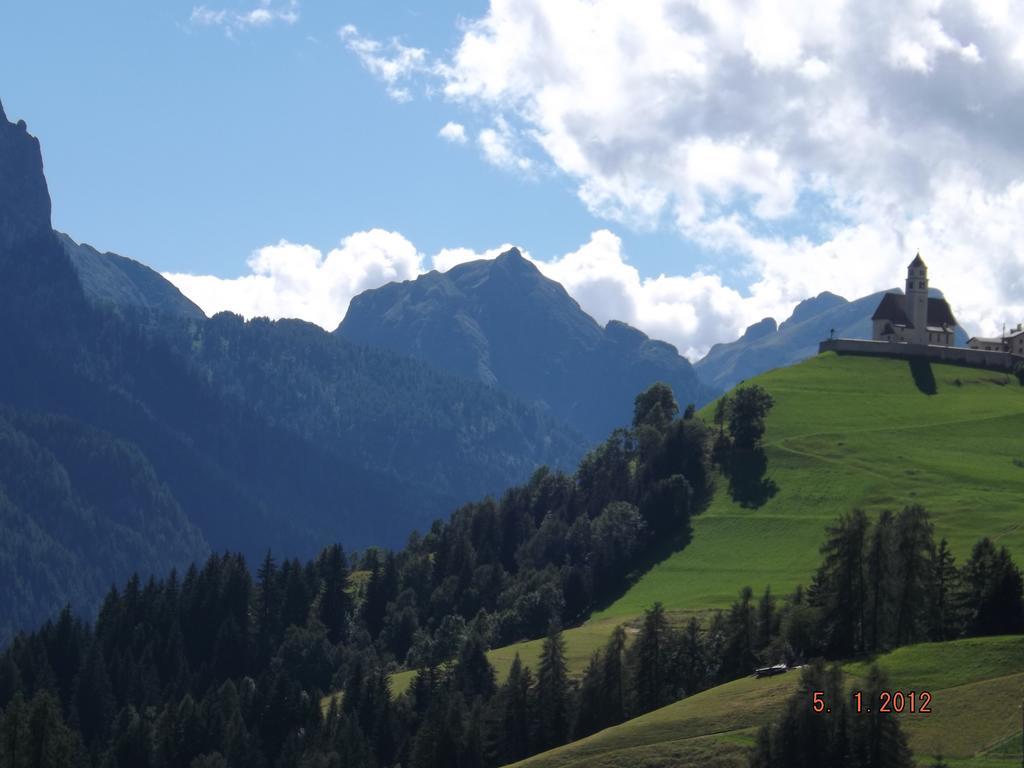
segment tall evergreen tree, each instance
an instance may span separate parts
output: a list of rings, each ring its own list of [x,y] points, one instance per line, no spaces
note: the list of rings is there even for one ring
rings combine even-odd
[[[507,680],[501,687],[494,701],[497,712],[493,721],[495,730],[489,740],[491,744],[490,752],[494,755],[497,764],[503,765],[519,761],[532,753],[536,716],[534,701],[533,678],[529,669],[524,667],[517,652],[511,665]]]
[[[865,574],[864,561],[865,543],[869,528],[868,519],[862,510],[857,509],[841,515],[837,523],[826,530],[826,540],[822,547],[823,561],[816,574],[809,595],[810,601],[822,611],[828,651],[838,657],[850,656],[864,649],[865,599]]]
[[[949,547],[947,539],[943,538],[936,549],[932,569],[934,576],[934,594],[931,604],[931,639],[941,641],[952,639],[959,634],[962,623],[962,604],[960,598],[962,593],[959,572],[956,566],[955,559]]]
[[[897,569],[896,576],[896,621],[895,632],[897,644],[901,645],[923,639],[927,623],[928,595],[932,590],[933,573],[931,567],[934,557],[933,528],[923,507],[914,505],[903,509],[896,519],[895,526],[896,541],[895,548]]]
[[[254,627],[256,634],[255,649],[259,660],[263,663],[268,662],[281,638],[281,619],[283,596],[278,576],[278,568],[269,548],[257,572],[254,613]]]
[[[347,633],[347,627],[352,607],[348,591],[348,574],[344,551],[340,545],[335,544],[327,548],[321,555],[318,562],[321,585],[318,600],[318,615],[325,628],[330,642],[336,644],[344,640]]]
[[[484,642],[477,632],[471,631],[464,642],[452,673],[452,685],[469,701],[479,697],[487,699],[494,695],[497,687],[494,670],[487,658]]]
[[[645,614],[643,623],[633,648],[634,664],[635,707],[638,714],[662,707],[673,699],[672,683],[670,676],[672,654],[671,633],[663,606],[660,602],[656,602]]]
[[[866,614],[865,644],[868,650],[875,651],[888,647],[889,637],[890,616],[892,612],[894,568],[894,517],[890,510],[883,510],[871,532],[866,561],[866,580],[869,593],[867,597],[868,607]]]
[[[601,723],[602,728],[617,724],[626,719],[626,684],[624,664],[626,651],[626,636],[625,631],[621,625],[615,628],[605,646],[601,658],[602,666],[600,678],[601,686],[600,698],[601,698],[603,715]]]
[[[998,550],[990,539],[986,537],[978,541],[963,569],[963,579],[967,605],[971,606],[968,621],[968,632],[979,635],[1019,632],[1024,625],[1024,603],[1021,572],[1013,562],[1008,550],[1004,546]]]
[[[556,625],[552,625],[542,647],[538,668],[537,691],[537,715],[538,721],[537,750],[551,749],[566,742],[571,723],[570,694],[566,656],[565,642],[561,631]]]

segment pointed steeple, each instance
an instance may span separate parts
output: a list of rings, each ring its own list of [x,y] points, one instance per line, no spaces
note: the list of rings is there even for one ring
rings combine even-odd
[[[925,263],[921,257],[920,252],[918,251],[913,261],[908,265],[910,268],[919,267],[926,267]]]

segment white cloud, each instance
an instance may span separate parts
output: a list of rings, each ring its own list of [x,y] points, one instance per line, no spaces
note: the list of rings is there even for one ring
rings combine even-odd
[[[286,0],[279,2],[272,0],[260,0],[259,6],[244,10],[211,9],[205,5],[194,6],[190,16],[190,23],[194,26],[221,27],[230,38],[236,32],[245,28],[264,27],[280,22],[289,25],[295,24],[299,19],[299,0]]]
[[[462,144],[466,143],[467,139],[465,128],[462,124],[455,122],[449,121],[439,130],[439,136],[450,142]]]
[[[481,252],[477,252],[471,249],[462,247],[443,249],[433,256],[431,262],[434,270],[445,272],[459,264],[482,259],[493,259],[512,248],[512,244],[506,243],[498,247]],[[521,251],[525,256],[529,257],[528,251]]]
[[[164,275],[209,315],[226,309],[248,317],[265,316],[274,319],[285,317],[302,318],[331,331],[340,322],[352,297],[365,290],[390,282],[413,278],[423,271],[423,259],[410,242],[398,233],[376,229],[355,233],[343,239],[338,247],[324,254],[314,246],[282,242],[255,251],[248,262],[250,274],[241,277],[224,279],[213,276],[168,273]]]
[[[412,97],[410,90],[402,84],[414,75],[432,71],[427,61],[427,53],[425,49],[405,46],[395,37],[387,44],[361,35],[354,25],[348,24],[339,29],[338,36],[358,58],[364,67],[372,74],[385,83],[389,96],[398,102],[408,102]]]
[[[515,172],[523,170],[518,160],[549,165],[575,182],[580,201],[595,214],[626,226],[657,227],[671,221],[681,236],[703,250],[704,270],[640,282],[647,300],[677,291],[695,308],[721,318],[718,326],[684,319],[685,311],[671,302],[635,317],[691,350],[731,336],[738,326],[763,314],[783,315],[796,301],[827,289],[850,297],[902,283],[904,266],[918,246],[962,319],[981,332],[1024,316],[1020,274],[1024,274],[1024,159],[1019,138],[1024,132],[1024,41],[1024,4],[983,0],[818,0],[663,0],[626,4],[613,0],[492,0],[483,16],[463,22],[460,43],[446,60],[425,65],[415,74],[440,86],[447,98],[495,122],[477,137],[486,161]],[[637,291],[627,263],[610,261],[611,243],[602,236],[584,247],[593,263],[579,274],[600,275],[575,287],[605,297],[606,306],[620,308]]]
[[[499,115],[495,120],[494,127],[481,130],[478,136],[478,142],[485,158],[488,162],[502,169],[526,172],[530,171],[532,167],[532,161],[527,157],[521,155],[517,149],[518,140],[513,131],[505,119]]]

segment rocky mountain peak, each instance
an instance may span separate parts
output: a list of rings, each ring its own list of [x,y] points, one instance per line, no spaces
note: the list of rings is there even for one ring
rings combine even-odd
[[[748,326],[741,338],[745,340],[752,341],[777,332],[777,324],[774,318],[767,317],[749,326]]]
[[[45,178],[39,141],[29,133],[23,120],[11,124],[0,104],[0,251],[5,251],[32,240],[42,234],[50,231],[51,203]]]

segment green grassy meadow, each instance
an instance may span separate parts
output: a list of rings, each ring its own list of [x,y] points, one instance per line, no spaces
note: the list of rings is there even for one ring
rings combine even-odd
[[[595,641],[595,629],[633,620],[658,600],[670,613],[682,617],[728,606],[746,584],[759,593],[768,585],[777,596],[787,594],[798,584],[807,585],[817,564],[825,527],[842,512],[861,506],[871,514],[919,502],[928,509],[936,526],[936,538],[947,537],[959,563],[964,562],[977,539],[986,535],[1009,547],[1018,563],[1024,562],[1024,466],[1024,438],[1024,388],[1005,374],[950,365],[932,365],[936,394],[925,394],[918,388],[907,361],[826,353],[794,366],[770,372],[751,380],[770,391],[776,403],[768,418],[765,442],[769,477],[777,484],[777,493],[760,508],[744,508],[731,499],[725,479],[720,478],[710,506],[692,521],[692,542],[649,569],[618,599],[594,614],[584,626],[564,632],[575,672],[581,672]],[[532,643],[492,651],[497,661]],[[700,413],[710,421],[713,404]]]
[[[951,765],[990,768],[1020,765],[1020,706],[1024,688],[1024,635],[923,644],[902,648],[876,660],[888,673],[893,689],[932,692],[932,714],[904,714],[901,720],[918,763],[926,764],[940,752]],[[602,768],[630,765],[648,768],[693,765],[744,766],[758,727],[775,719],[787,698],[798,689],[799,675],[796,671],[767,679],[744,678],[701,693],[589,737],[518,763],[524,768]],[[867,663],[846,664],[851,686],[856,688],[858,676],[866,673]]]
[[[733,502],[722,480],[708,509],[694,520],[692,543],[651,569],[623,596],[593,618],[634,616],[659,599],[669,610],[695,610],[727,606],[744,584],[759,591],[769,584],[776,594],[788,593],[799,583],[806,584],[817,563],[824,528],[842,512],[860,506],[871,513],[919,502],[931,512],[938,538],[947,537],[958,560],[962,562],[982,534],[1010,547],[1019,562],[1024,554],[1024,469],[1012,462],[1024,458],[1024,388],[1001,374],[953,366],[932,366],[938,394],[926,396],[917,388],[906,361],[824,354],[796,366],[771,372],[756,379],[777,401],[768,419],[765,443],[769,477],[779,486],[776,495],[758,509],[746,509]]]

